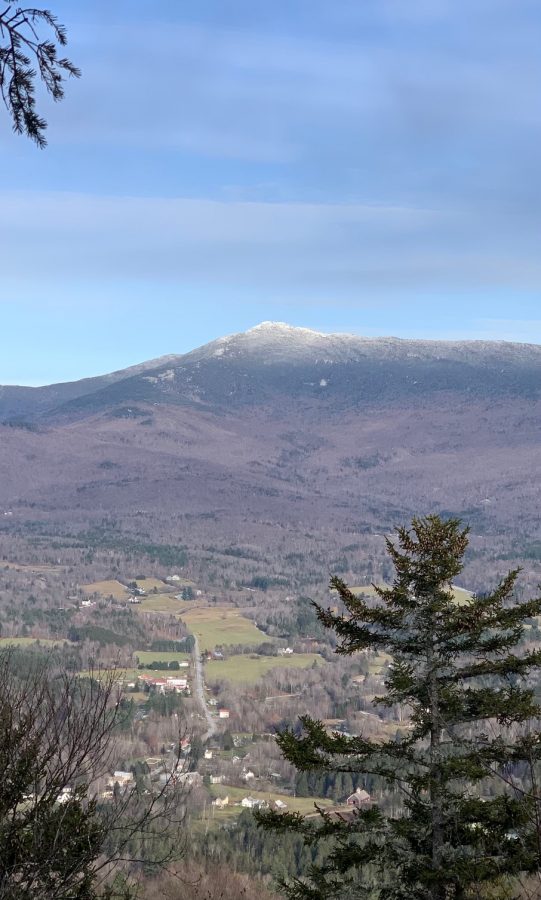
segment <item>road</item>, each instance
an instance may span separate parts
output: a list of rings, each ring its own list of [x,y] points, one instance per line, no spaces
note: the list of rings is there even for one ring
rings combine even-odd
[[[194,695],[198,701],[203,715],[207,724],[207,730],[202,737],[203,742],[207,741],[213,736],[217,729],[215,719],[212,717],[206,701],[203,670],[198,639],[194,633],[194,644],[193,648],[194,662],[194,681],[193,685]]]

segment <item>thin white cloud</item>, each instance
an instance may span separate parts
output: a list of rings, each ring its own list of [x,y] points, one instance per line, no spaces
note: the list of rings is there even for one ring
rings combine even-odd
[[[517,237],[513,218],[494,221],[491,240],[482,235],[478,213],[470,208],[442,213],[434,210],[372,204],[268,203],[176,198],[104,197],[70,194],[12,193],[0,195],[3,216],[0,225],[4,283],[62,283],[70,280],[96,282],[143,280],[153,285],[165,281],[181,285],[213,283],[221,288],[238,286],[303,291],[332,291],[336,297],[359,296],[359,292],[423,286],[518,286],[531,289],[541,288],[541,263],[533,236],[529,242]]]

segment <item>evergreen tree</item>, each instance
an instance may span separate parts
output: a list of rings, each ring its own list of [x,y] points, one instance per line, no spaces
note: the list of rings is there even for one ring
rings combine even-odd
[[[387,549],[396,573],[392,587],[376,588],[377,600],[373,603],[353,594],[339,577],[331,580],[346,609],[344,616],[316,606],[318,618],[339,637],[338,653],[351,654],[367,650],[388,653],[392,660],[385,679],[386,694],[373,702],[409,709],[409,722],[396,736],[377,740],[328,732],[321,722],[302,716],[303,731],[285,730],[277,738],[285,757],[301,772],[345,772],[375,778],[382,787],[384,802],[338,815],[320,810],[318,816],[305,819],[297,814],[259,813],[259,822],[274,830],[299,832],[307,843],[325,848],[324,860],[311,868],[310,876],[281,885],[292,900],[367,896],[373,900],[455,900],[482,895],[483,885],[506,884],[506,897],[520,897],[516,877],[540,869],[539,802],[536,796],[534,771],[541,756],[541,734],[533,728],[540,713],[529,677],[541,664],[541,651],[524,647],[526,620],[541,614],[541,598],[518,603],[513,594],[518,571],[511,571],[492,592],[458,602],[451,586],[461,570],[469,532],[457,519],[414,518],[411,529],[397,528],[397,542],[387,540]]]
[[[45,131],[48,123],[36,112],[36,83],[40,81],[54,101],[60,101],[64,96],[64,85],[67,77],[79,77],[80,71],[69,59],[60,55],[67,42],[66,30],[49,10],[32,7],[22,8],[10,3],[4,3],[4,8],[0,13],[0,94],[10,117],[15,133],[28,135],[40,147],[46,146]]]

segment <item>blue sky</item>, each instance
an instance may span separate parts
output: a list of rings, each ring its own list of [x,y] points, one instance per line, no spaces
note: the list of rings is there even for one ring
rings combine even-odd
[[[54,106],[41,102],[49,121],[49,146],[44,152],[11,133],[7,118],[0,115],[0,301],[2,344],[0,383],[38,384],[100,373],[163,354],[184,351],[214,338],[271,319],[319,329],[423,337],[500,339],[541,342],[541,13],[538,0],[260,0],[163,0],[84,3],[50,0],[52,8],[69,29],[69,55],[83,70],[83,79],[68,84],[66,101]]]

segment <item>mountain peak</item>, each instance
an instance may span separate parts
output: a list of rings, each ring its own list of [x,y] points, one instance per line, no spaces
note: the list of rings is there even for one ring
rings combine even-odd
[[[309,336],[311,335],[319,337],[328,337],[328,334],[311,329],[297,326],[293,326],[287,323],[279,321],[274,321],[266,320],[247,330],[245,334],[271,333],[298,336],[304,335]]]

